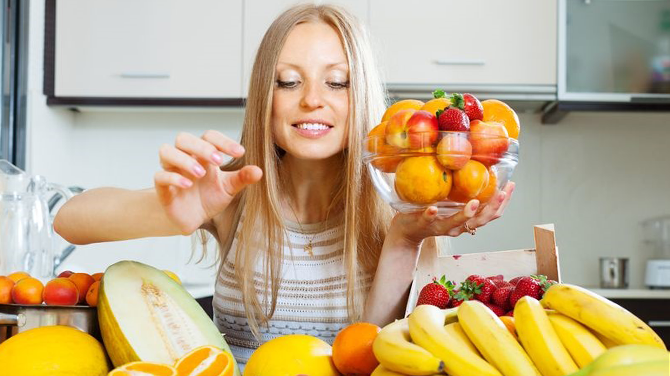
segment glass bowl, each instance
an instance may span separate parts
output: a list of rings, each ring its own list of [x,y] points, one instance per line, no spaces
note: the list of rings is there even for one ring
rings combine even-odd
[[[437,206],[439,215],[450,215],[456,213],[471,199],[476,199],[485,204],[509,181],[518,162],[519,144],[517,140],[496,133],[486,132],[481,133],[446,131],[431,131],[427,132],[370,135],[365,139],[363,161],[367,165],[375,188],[382,198],[398,211],[405,213],[421,211],[430,206]]]

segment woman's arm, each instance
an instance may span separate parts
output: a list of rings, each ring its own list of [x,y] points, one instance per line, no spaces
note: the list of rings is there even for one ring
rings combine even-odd
[[[85,191],[69,200],[58,212],[54,221],[54,229],[58,234],[71,243],[80,245],[101,242],[133,239],[142,237],[180,235],[180,229],[168,219],[165,211],[159,202],[154,189],[135,191],[116,188],[98,188]]]

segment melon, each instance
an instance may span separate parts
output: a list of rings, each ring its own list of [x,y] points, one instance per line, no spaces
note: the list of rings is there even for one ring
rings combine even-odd
[[[299,375],[318,376],[340,376],[332,360],[332,347],[323,340],[309,335],[297,334],[291,334],[278,337],[266,342],[254,351],[244,369],[244,376],[295,376]]]
[[[15,335],[0,344],[0,375],[23,376],[71,376],[75,375],[98,376],[105,376],[109,370],[103,346],[94,337],[75,328],[66,326],[46,326],[28,330]]]
[[[216,346],[230,353],[230,348],[210,318],[195,299],[178,283],[161,270],[135,261],[122,261],[112,265],[105,271],[99,291],[98,318],[102,337],[109,356],[115,367],[134,361],[145,361],[172,365],[181,357],[198,347],[206,345]],[[235,375],[239,375],[239,369],[235,363]]]

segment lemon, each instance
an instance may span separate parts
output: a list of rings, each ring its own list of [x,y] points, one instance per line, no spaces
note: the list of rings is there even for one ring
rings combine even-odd
[[[48,326],[33,329],[23,332],[11,337],[0,345],[0,363],[3,375],[22,376],[105,376],[109,371],[103,346],[93,337],[75,328],[64,326]]]

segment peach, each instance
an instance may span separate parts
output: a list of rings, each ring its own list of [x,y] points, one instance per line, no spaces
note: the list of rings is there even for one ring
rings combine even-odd
[[[7,277],[13,280],[15,283],[21,280],[21,279],[31,277],[27,272],[19,271],[21,272],[15,272],[8,275]]]
[[[79,303],[83,303],[86,298],[86,294],[91,285],[95,282],[94,278],[90,275],[86,273],[74,273],[68,277],[76,286],[79,292]]]
[[[417,204],[431,204],[446,198],[450,191],[452,184],[452,173],[441,165],[434,156],[419,156],[404,159],[399,165],[396,171],[395,180],[395,189],[399,197],[405,201]]]
[[[22,279],[15,284],[11,291],[12,299],[14,303],[28,305],[38,305],[42,303],[42,295],[44,288],[43,284],[38,280],[32,277],[28,277]]]
[[[69,270],[66,270],[62,272],[56,277],[61,278],[67,278],[71,275],[75,273]]]
[[[12,304],[11,291],[15,283],[13,280],[5,276],[0,276],[0,304]]]
[[[72,281],[67,278],[60,277],[53,279],[46,284],[42,295],[44,302],[48,305],[76,305],[79,300],[79,291],[76,285]]]
[[[97,281],[101,280],[104,274],[105,273],[100,272],[99,273],[95,273],[91,275],[94,280]]]
[[[485,122],[476,120],[471,123],[471,132],[470,141],[472,145],[472,159],[476,160],[487,166],[494,165],[498,163],[503,155],[508,149],[510,142],[506,128],[500,123],[496,122]]]
[[[100,283],[100,281],[95,281],[90,287],[86,295],[85,299],[87,304],[92,307],[97,307],[98,301],[98,294]]]
[[[436,149],[437,151],[437,159],[444,167],[453,170],[460,170],[470,160],[472,153],[472,146],[467,137],[467,133],[459,133],[446,133],[439,142]]]
[[[398,112],[389,119],[385,128],[386,142],[387,144],[401,148],[407,148],[410,146],[407,132],[407,122],[417,110],[411,109],[405,109]]]

